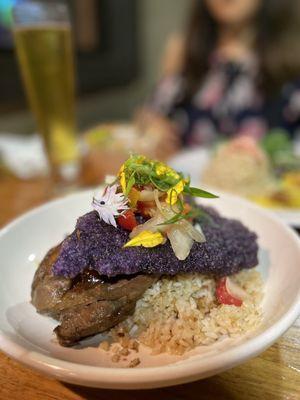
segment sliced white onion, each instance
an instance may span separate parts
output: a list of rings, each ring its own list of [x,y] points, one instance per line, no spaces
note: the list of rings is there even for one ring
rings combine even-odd
[[[193,244],[193,239],[184,232],[178,227],[173,227],[167,231],[167,236],[170,241],[171,245],[172,248],[176,256],[179,260],[185,260],[188,256],[190,252],[191,248]]]
[[[179,224],[186,234],[195,241],[201,243],[205,242],[206,240],[205,236],[199,224],[198,223],[197,230],[191,223],[186,220],[182,220]]]
[[[232,296],[241,300],[243,300],[248,296],[245,290],[244,290],[231,279],[228,277],[226,277],[226,281],[225,283],[227,292]]]
[[[143,224],[141,224],[135,227],[130,234],[130,238],[132,238],[136,236],[140,233],[146,230],[153,232],[159,231],[158,230],[158,228],[162,228],[157,226],[165,221],[165,219],[160,212],[156,211],[155,215]]]
[[[143,231],[148,230],[154,232],[158,231],[165,232],[171,227],[168,225],[159,225],[164,223],[167,219],[171,218],[175,215],[174,211],[170,210],[170,207],[164,203],[160,203],[158,198],[160,191],[159,193],[157,190],[152,192],[155,196],[155,200],[157,208],[152,218],[151,218],[143,224],[139,225],[133,229],[130,235],[130,239],[136,236]]]
[[[151,201],[155,200],[155,195],[153,190],[149,190],[145,189],[140,192],[139,202],[140,201]],[[158,193],[158,197],[160,197],[165,193],[157,191]]]
[[[153,193],[154,195],[154,200],[158,210],[163,214],[163,211],[161,203],[159,199],[159,191],[156,189],[155,188]]]
[[[172,218],[179,211],[175,208],[170,210],[170,206],[165,203],[160,203],[158,196],[159,191],[152,191],[157,208],[155,215],[143,224],[139,225],[133,229],[130,234],[130,238],[134,237],[146,230],[153,232],[157,232],[158,230],[165,233],[170,241],[172,249],[179,260],[183,260],[188,257],[194,241],[201,243],[206,240],[201,228],[200,225],[196,228],[188,220],[183,220],[171,225],[159,225]]]

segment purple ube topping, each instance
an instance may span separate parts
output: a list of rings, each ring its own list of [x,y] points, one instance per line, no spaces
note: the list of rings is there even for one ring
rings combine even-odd
[[[95,269],[101,274],[108,276],[114,276],[120,274],[133,274],[139,272],[154,274],[164,274],[173,275],[180,272],[197,272],[219,276],[231,275],[245,268],[252,268],[258,264],[257,256],[258,248],[256,241],[256,235],[243,226],[239,221],[223,218],[211,209],[205,209],[210,217],[203,220],[201,226],[206,237],[206,243],[194,243],[187,260],[181,261],[177,259],[168,240],[165,244],[152,248],[134,247],[122,248],[129,239],[129,233],[121,228],[116,228],[101,221],[95,211],[86,214],[78,219],[75,231],[64,240],[59,257],[53,267],[54,274],[72,278],[88,267]]]

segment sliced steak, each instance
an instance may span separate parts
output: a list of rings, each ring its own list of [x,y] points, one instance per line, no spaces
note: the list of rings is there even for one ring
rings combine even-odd
[[[80,305],[87,305],[95,301],[108,300],[117,300],[125,296],[129,300],[135,300],[135,301],[141,297],[146,289],[153,283],[155,279],[153,275],[146,275],[120,276],[115,279],[106,279],[98,275],[99,276],[98,280],[91,284],[87,285],[84,281],[75,284],[72,289],[66,292],[61,299],[53,308],[52,311],[56,314],[60,314],[61,311]]]
[[[82,338],[105,331],[122,321],[134,311],[136,301],[141,298],[146,289],[154,283],[157,277],[153,275],[146,275],[138,274],[108,278],[100,275],[95,271],[87,268],[73,279],[53,275],[52,267],[60,252],[60,245],[48,252],[35,274],[32,286],[32,302],[38,312],[49,315],[59,320],[62,324],[54,330],[61,345],[69,346],[77,342]]]
[[[72,279],[67,278],[60,276],[56,276],[51,273],[51,269],[59,254],[61,245],[59,245],[49,250],[35,273],[32,285],[31,296],[32,304],[36,307],[37,311],[43,314],[49,314],[55,318],[56,316],[55,307],[59,304],[64,294],[72,287]]]
[[[83,338],[89,336],[106,331],[127,318],[134,310],[136,301],[129,301],[126,297],[121,299],[112,301],[97,301],[90,304],[77,306],[66,310],[61,313],[60,318],[61,325],[54,329],[60,344],[64,346],[71,346]]]

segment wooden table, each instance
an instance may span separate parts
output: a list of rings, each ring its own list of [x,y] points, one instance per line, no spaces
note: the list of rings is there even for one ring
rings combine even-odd
[[[66,384],[44,376],[21,365],[0,353],[0,400],[56,400],[101,399],[120,400],[139,399],[143,400],[188,399],[229,400],[240,399],[266,400],[271,399],[300,400],[300,319],[289,329],[281,339],[261,355],[236,368],[205,380],[169,388],[145,391],[123,391],[92,389]],[[0,178],[0,226],[2,226],[17,215],[41,203],[52,197],[50,181],[40,179],[30,182],[22,182],[10,177]]]

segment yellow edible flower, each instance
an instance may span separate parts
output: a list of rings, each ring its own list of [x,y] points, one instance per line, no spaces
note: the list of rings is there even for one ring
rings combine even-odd
[[[137,163],[141,164],[148,159],[144,156],[143,155],[139,155],[136,160]]]
[[[120,180],[120,184],[122,188],[123,193],[125,194],[126,192],[126,178],[124,168],[124,164],[123,164],[120,169],[118,175]]]
[[[132,188],[129,193],[128,196],[130,202],[130,206],[133,208],[135,208],[140,197],[140,191],[134,188]]]
[[[175,186],[167,191],[167,197],[166,202],[171,205],[173,205],[177,202],[178,196],[179,194],[183,192],[184,187],[185,183],[184,180],[180,180]]]
[[[294,189],[300,189],[300,172],[296,171],[297,172],[290,172],[285,174],[283,178],[283,185],[286,187]]]
[[[165,164],[161,162],[157,162],[156,165],[155,171],[158,176],[165,175],[172,177],[175,179],[179,179],[179,174],[173,169]]]
[[[145,230],[146,231],[143,231],[125,244],[123,247],[143,246],[148,248],[155,247],[164,242],[165,239],[163,235],[159,232],[153,232]]]
[[[155,170],[155,171],[158,176],[166,174],[170,168],[168,167],[163,163],[157,163]]]
[[[286,174],[285,175],[282,183],[283,191],[285,194],[288,199],[289,197],[289,202],[288,206],[296,208],[300,207],[300,172],[296,171],[298,172],[290,172]]]

